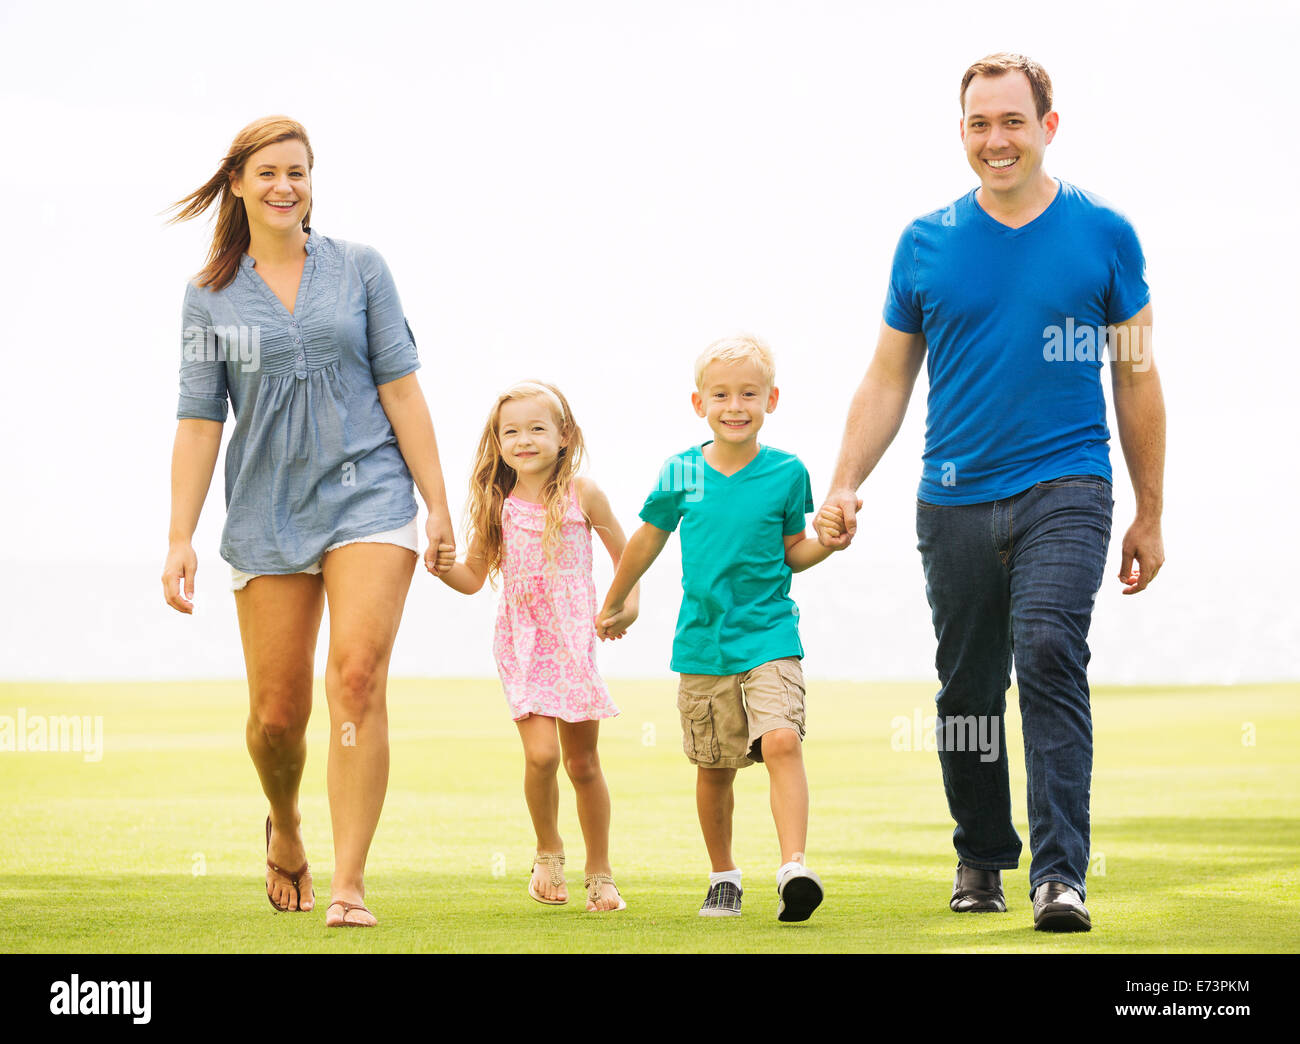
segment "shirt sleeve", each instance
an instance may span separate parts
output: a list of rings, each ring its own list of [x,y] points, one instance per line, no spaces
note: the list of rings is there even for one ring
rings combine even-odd
[[[387,265],[377,251],[367,247],[358,250],[358,261],[366,292],[368,354],[374,381],[377,386],[396,380],[413,372],[420,366],[414,338],[404,314],[395,284]]]
[[[783,535],[790,536],[805,532],[805,516],[815,510],[809,473],[801,461],[796,460],[798,476],[792,482],[786,505]]]
[[[183,310],[179,397],[177,419],[204,419],[222,422],[226,419],[229,405],[225,362],[217,342],[210,318],[201,298],[204,292],[189,283],[184,299]]]
[[[656,489],[647,497],[639,516],[645,522],[667,532],[675,531],[682,517],[687,495],[695,490],[695,477],[686,474],[690,463],[677,456],[667,461],[661,469]]]
[[[1150,295],[1147,280],[1144,254],[1135,230],[1128,220],[1121,217],[1106,304],[1106,322],[1113,325],[1133,317],[1150,301]]]
[[[923,318],[916,292],[915,279],[915,257],[913,245],[913,230],[910,224],[904,231],[897,245],[892,265],[883,318],[887,325],[896,330],[906,333],[921,332]]]

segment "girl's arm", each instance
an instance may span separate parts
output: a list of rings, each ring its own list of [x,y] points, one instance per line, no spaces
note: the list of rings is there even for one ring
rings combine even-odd
[[[577,482],[580,505],[600,537],[610,556],[616,573],[627,546],[627,539],[606,496],[590,478],[578,478]],[[638,615],[639,607],[639,589],[634,581],[624,600],[621,610],[604,621],[604,626],[597,625],[601,638],[621,638]]]
[[[628,541],[621,556],[603,607],[597,614],[596,623],[597,633],[602,639],[621,637],[638,616],[637,583],[665,546],[671,533],[644,522]]]
[[[428,510],[426,533],[429,543],[425,556],[426,570],[440,576],[449,568],[448,561],[454,561],[455,534],[451,521],[433,426],[429,411],[415,374],[411,373],[390,382],[378,385],[379,399],[397,438],[399,448]],[[443,549],[449,545],[453,554],[449,556]]]
[[[195,418],[179,420],[174,443],[171,474],[172,502],[169,530],[169,547],[162,577],[165,602],[181,613],[193,614],[194,575],[197,570],[197,560],[191,541],[208,491],[220,448],[223,427],[222,422]],[[180,582],[184,580],[184,596],[180,594]]]
[[[451,549],[450,565],[448,563],[446,547],[439,555],[439,571],[435,574],[444,584],[463,594],[471,595],[477,593],[484,585],[488,571],[486,561],[477,540],[471,539],[470,546],[464,563],[454,561],[454,549]]]

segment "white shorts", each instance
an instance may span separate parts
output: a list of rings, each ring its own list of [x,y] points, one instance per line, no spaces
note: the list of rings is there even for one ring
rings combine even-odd
[[[340,547],[356,543],[383,543],[392,544],[419,553],[419,535],[418,518],[414,518],[399,529],[344,541],[331,545],[324,550],[326,554]],[[238,591],[244,588],[250,580],[262,574],[245,573],[232,566],[232,591]],[[321,559],[299,572],[303,574],[315,575],[321,573]]]

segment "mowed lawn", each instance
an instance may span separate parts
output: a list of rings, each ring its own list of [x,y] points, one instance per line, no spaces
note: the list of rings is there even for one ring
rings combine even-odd
[[[680,753],[674,682],[611,683],[623,715],[602,727],[601,754],[613,797],[612,858],[629,911],[601,916],[584,914],[581,898],[582,843],[567,779],[560,784],[572,901],[566,908],[543,908],[525,895],[533,841],[521,789],[522,754],[495,680],[394,681],[390,690],[392,766],[389,794],[369,863],[367,901],[382,923],[374,931],[324,929],[332,852],[324,782],[327,717],[318,691],[302,802],[305,834],[320,901],[311,915],[275,915],[263,895],[263,801],[242,741],[246,702],[244,683],[0,684],[0,716],[100,715],[105,739],[100,761],[75,752],[1,752],[0,950],[11,952],[590,952],[1175,952],[1294,952],[1300,949],[1300,719],[1296,685],[1183,688],[1099,688],[1093,693],[1097,753],[1092,797],[1093,860],[1088,901],[1096,928],[1087,935],[1050,936],[1034,933],[1028,891],[1028,840],[1018,716],[1009,712],[1014,810],[1026,849],[1020,869],[1006,874],[1007,915],[957,916],[946,909],[955,859],[937,759],[913,723],[933,711],[933,685],[812,682],[806,759],[813,796],[809,859],[827,887],[827,901],[805,925],[778,925],[773,877],[778,859],[762,766],[739,774],[735,852],[746,877],[743,918],[699,919],[708,866],[695,818],[693,772]]]

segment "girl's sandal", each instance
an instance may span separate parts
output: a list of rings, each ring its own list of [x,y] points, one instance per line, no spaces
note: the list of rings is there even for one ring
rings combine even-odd
[[[551,884],[557,888],[566,884],[562,870],[565,860],[563,853],[550,853],[536,852],[533,866],[533,871],[539,863],[548,869]],[[531,870],[527,892],[534,900],[546,905],[564,905],[568,902],[567,898],[546,899],[535,887]]]
[[[627,904],[622,897],[612,876],[604,873],[586,874],[585,885],[588,895],[588,901],[587,912],[597,912],[601,913],[622,911],[627,909]],[[613,886],[618,898],[618,905],[610,910],[597,910],[594,905],[600,898],[600,888],[604,883]]]

